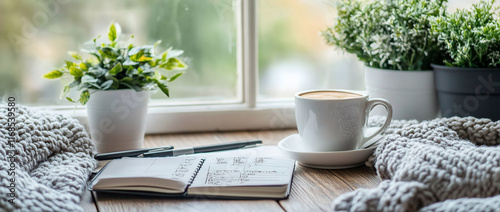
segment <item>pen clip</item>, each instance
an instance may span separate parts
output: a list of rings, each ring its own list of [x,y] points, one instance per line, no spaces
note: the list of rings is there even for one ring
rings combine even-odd
[[[253,144],[248,144],[242,147],[243,148],[255,147],[259,144],[255,143]]]
[[[170,146],[166,147],[160,147],[151,149],[148,151],[144,153],[149,153],[158,151],[169,150],[174,149]]]
[[[170,146],[166,147],[160,147],[152,149],[151,149],[148,151],[138,155],[135,157],[144,157],[144,154],[149,153],[153,153],[167,150],[171,150],[174,149]]]

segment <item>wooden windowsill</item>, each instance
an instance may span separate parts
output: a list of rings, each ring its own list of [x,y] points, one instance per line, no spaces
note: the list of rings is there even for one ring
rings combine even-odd
[[[224,200],[202,199],[175,199],[134,196],[104,195],[86,192],[82,200],[82,205],[85,211],[207,211],[331,211],[332,201],[341,194],[360,188],[372,188],[377,186],[381,181],[374,171],[364,165],[356,168],[337,170],[325,170],[309,168],[297,165],[293,181],[291,193],[288,199],[284,200]],[[294,133],[298,132],[294,130],[272,130],[225,132],[199,133],[159,135],[148,135],[145,139],[145,147],[172,145],[178,148],[229,142],[261,139],[265,145],[276,145],[280,140]]]

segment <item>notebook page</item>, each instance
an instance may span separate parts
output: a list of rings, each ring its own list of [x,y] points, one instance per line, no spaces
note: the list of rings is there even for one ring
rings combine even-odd
[[[289,184],[293,174],[295,161],[286,158],[280,155],[277,148],[273,147],[259,147],[250,149],[229,151],[217,154],[207,155],[204,163],[190,187],[192,188],[196,187],[239,186],[260,186],[283,185]]]
[[[159,177],[160,178],[170,179],[183,182],[184,184],[188,184],[190,180],[193,176],[200,162],[201,158],[194,156],[182,156],[178,157],[148,158],[125,158],[111,161],[99,176],[98,179],[121,178]]]

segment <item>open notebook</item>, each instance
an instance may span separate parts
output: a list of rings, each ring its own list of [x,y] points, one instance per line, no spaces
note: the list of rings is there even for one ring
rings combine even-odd
[[[105,166],[90,183],[90,189],[99,192],[106,192],[140,194],[167,196],[201,196],[218,198],[241,199],[253,198],[262,199],[282,199],[287,198],[290,190],[295,165],[295,161],[281,156],[277,148],[269,146],[263,146],[254,148],[212,153],[173,157],[147,158],[125,158],[112,161]]]

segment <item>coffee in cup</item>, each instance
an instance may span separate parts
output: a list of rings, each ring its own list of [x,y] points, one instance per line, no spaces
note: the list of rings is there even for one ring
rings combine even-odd
[[[359,92],[344,90],[312,90],[300,92],[295,95],[295,102],[296,106],[295,110],[297,126],[299,133],[302,138],[303,146],[311,151],[341,151],[357,149],[369,140],[382,133],[389,125],[392,118],[392,108],[389,102],[383,99],[369,99],[367,95]],[[369,112],[377,105],[384,106],[388,112],[386,120],[383,126],[371,135],[365,137],[366,124]]]
[[[301,94],[300,96],[305,98],[316,99],[339,99],[352,98],[361,97],[362,95],[354,93],[343,92],[337,91],[311,91],[313,92],[309,92]]]

